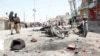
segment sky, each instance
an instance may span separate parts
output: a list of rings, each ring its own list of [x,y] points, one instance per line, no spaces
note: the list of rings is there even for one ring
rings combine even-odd
[[[24,21],[24,15],[25,17],[25,21],[28,22],[34,22],[34,18],[33,14],[34,16],[33,12],[34,14],[33,8],[34,10],[34,1],[35,1],[35,7],[36,11],[35,15],[36,13],[35,21],[43,22],[49,19],[50,18],[54,18],[58,15],[63,15],[67,12],[70,12],[70,8],[69,5],[68,0],[4,0],[0,0],[0,16],[4,16],[7,11],[8,15],[10,11],[14,11],[14,13],[17,13],[21,20],[22,21]],[[81,2],[77,0],[77,7],[80,6]]]

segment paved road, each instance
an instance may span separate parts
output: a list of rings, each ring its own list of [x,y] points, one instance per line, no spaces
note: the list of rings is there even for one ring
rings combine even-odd
[[[10,30],[1,30],[0,33],[0,39],[6,39],[10,37],[12,37],[18,35],[18,34],[15,33],[15,29],[14,31],[14,35],[10,35]],[[33,28],[22,28],[19,35],[21,34],[26,34],[24,33],[30,30],[35,29]]]
[[[76,56],[83,56],[81,55],[88,56],[98,56],[98,55],[100,56],[100,54],[97,52],[100,52],[100,49],[97,47],[100,47],[100,33],[90,32],[88,33],[87,38],[79,37],[78,35],[71,33],[69,37],[65,37],[65,39],[58,39],[55,37],[48,37],[43,33],[40,31],[33,31],[32,32],[33,28],[27,28],[28,29],[22,29],[20,34],[16,34],[11,36],[10,34],[9,36],[10,31],[8,30],[4,31],[0,31],[0,33],[3,38],[4,39],[6,40],[5,43],[6,54],[10,56],[75,56],[74,53],[74,51],[70,51],[66,49],[67,45],[70,44],[74,44],[78,46],[79,47],[81,47],[80,51],[79,49],[79,54]],[[26,44],[26,47],[22,50],[20,50],[24,52],[17,52],[9,51],[9,48],[11,44],[11,42],[13,39],[17,39],[15,38],[20,38],[24,40]],[[33,38],[34,38],[38,41],[35,43],[33,43],[29,41]],[[82,49],[86,49],[87,52],[86,53],[82,53]],[[50,41],[51,38],[53,41]],[[90,53],[95,52],[92,54]],[[34,29],[38,29],[36,28],[34,28]]]

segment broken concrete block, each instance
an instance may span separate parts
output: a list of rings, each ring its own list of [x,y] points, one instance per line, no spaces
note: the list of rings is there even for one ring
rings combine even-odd
[[[76,49],[76,45],[72,44],[69,44],[67,48],[67,49],[74,50]]]
[[[32,42],[37,42],[37,40],[33,38],[31,41]]]

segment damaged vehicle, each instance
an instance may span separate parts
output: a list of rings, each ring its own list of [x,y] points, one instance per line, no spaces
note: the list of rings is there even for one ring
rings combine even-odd
[[[66,35],[68,38],[69,32],[69,31],[64,29],[64,27],[61,28],[61,27],[54,25],[50,26],[47,30],[46,28],[45,33],[51,36],[57,36],[58,38],[62,38],[63,39]]]

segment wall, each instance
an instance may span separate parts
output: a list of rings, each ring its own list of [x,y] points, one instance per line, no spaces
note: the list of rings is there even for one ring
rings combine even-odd
[[[0,30],[4,30],[4,21],[0,20]]]

